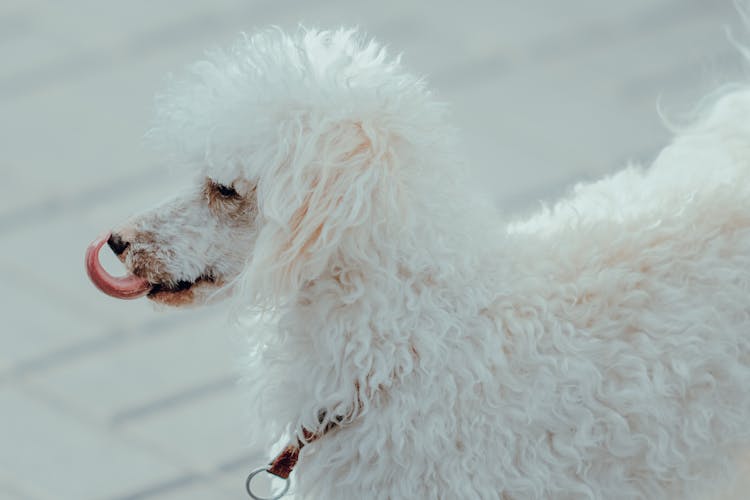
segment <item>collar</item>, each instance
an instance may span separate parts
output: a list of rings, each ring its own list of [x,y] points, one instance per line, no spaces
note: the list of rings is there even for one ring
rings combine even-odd
[[[299,459],[299,455],[301,450],[304,446],[321,438],[337,427],[340,427],[343,421],[343,417],[337,417],[333,421],[329,421],[321,430],[314,432],[302,427],[302,437],[298,436],[289,444],[266,466],[253,470],[248,476],[246,480],[246,490],[250,497],[255,500],[277,500],[284,496],[287,492],[290,485],[289,478]],[[261,472],[266,472],[286,481],[282,491],[271,497],[263,497],[259,496],[253,492],[251,482],[254,477]],[[325,412],[322,412],[319,418],[322,422],[325,418]]]
[[[304,428],[302,430],[302,438],[298,438],[293,442],[287,445],[270,463],[266,471],[271,474],[283,479],[287,479],[296,465],[298,461],[300,451],[305,445],[313,442],[323,437],[329,432],[340,425],[340,422],[331,421],[321,430],[315,433]]]

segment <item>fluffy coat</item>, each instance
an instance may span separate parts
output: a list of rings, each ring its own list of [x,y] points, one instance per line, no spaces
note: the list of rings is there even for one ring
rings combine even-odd
[[[649,168],[634,166],[596,183],[577,186],[568,198],[526,221],[509,221],[466,186],[443,105],[380,46],[350,31],[285,33],[270,29],[208,56],[158,100],[158,120],[151,136],[174,161],[222,184],[250,183],[256,208],[239,245],[230,232],[212,233],[196,214],[195,231],[159,244],[173,251],[167,258],[173,274],[198,275],[208,266],[221,270],[222,251],[242,261],[241,270],[221,280],[234,286],[236,302],[245,308],[252,352],[248,369],[250,406],[259,411],[250,425],[260,445],[272,456],[275,444],[337,421],[337,428],[304,448],[294,478],[298,499],[683,499],[703,497],[732,474],[737,457],[750,443],[750,183],[750,91],[745,86],[724,94],[695,124],[682,131]],[[173,223],[147,214],[141,218],[155,232]],[[180,262],[200,238],[208,252],[191,254],[190,267]],[[180,219],[190,218],[190,203],[181,205]]]

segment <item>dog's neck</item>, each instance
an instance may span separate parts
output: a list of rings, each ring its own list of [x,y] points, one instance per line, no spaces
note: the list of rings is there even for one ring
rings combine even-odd
[[[419,244],[392,247],[380,262],[350,262],[343,258],[335,261],[325,273],[306,284],[278,315],[278,324],[263,331],[254,341],[264,346],[255,361],[258,365],[257,399],[264,402],[258,409],[262,421],[274,423],[267,428],[277,439],[282,434],[301,436],[306,429],[314,432],[330,424],[331,418],[346,416],[345,426],[388,404],[389,396],[417,370],[439,373],[444,369],[445,357],[434,349],[436,338],[462,335],[460,324],[469,324],[479,316],[482,302],[490,302],[497,288],[498,257],[490,257],[491,249],[482,246],[483,255],[475,249],[425,241]],[[325,411],[330,419],[319,420],[320,411]]]
[[[426,261],[418,261],[412,267],[407,257],[397,263],[385,263],[378,269],[363,269],[361,265],[338,264],[323,276],[307,285],[280,324],[289,324],[290,342],[306,346],[304,360],[312,365],[307,368],[329,381],[331,392],[349,394],[349,404],[356,406],[374,404],[429,357],[420,356],[424,344],[431,344],[435,336],[462,334],[452,329],[459,317],[477,315],[477,304],[482,304],[481,294],[488,303],[493,293],[492,277],[482,270],[477,257],[459,256],[453,260],[445,260],[439,254],[433,266]],[[431,316],[443,314],[444,318],[424,318],[423,309],[429,309]],[[347,414],[352,408],[346,408],[333,409],[332,414]],[[425,321],[436,324],[423,325]]]

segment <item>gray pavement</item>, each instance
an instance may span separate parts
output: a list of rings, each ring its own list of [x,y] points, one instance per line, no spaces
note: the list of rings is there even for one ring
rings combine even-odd
[[[451,102],[469,167],[507,212],[522,212],[556,196],[577,181],[597,177],[633,161],[648,161],[670,137],[657,115],[657,103],[671,119],[682,119],[697,99],[720,84],[741,79],[747,70],[724,32],[730,26],[738,39],[748,39],[730,0],[630,0],[624,3],[595,0],[557,0],[443,2],[382,0],[378,2],[257,0],[108,1],[4,0],[0,5],[0,311],[4,326],[0,327],[0,499],[48,500],[185,499],[242,499],[245,470],[268,457],[248,444],[263,425],[246,419],[248,404],[236,382],[242,375],[241,358],[252,340],[233,330],[222,307],[185,312],[157,311],[146,301],[122,302],[100,295],[87,281],[82,267],[83,251],[93,237],[132,213],[153,205],[185,182],[142,145],[142,136],[149,124],[153,94],[162,88],[167,72],[177,71],[212,46],[230,43],[239,32],[276,23],[283,27],[356,25],[389,44],[415,72],[426,75],[443,100]],[[113,257],[104,264],[117,270]]]

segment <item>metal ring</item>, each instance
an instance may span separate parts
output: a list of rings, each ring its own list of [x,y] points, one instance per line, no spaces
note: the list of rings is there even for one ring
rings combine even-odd
[[[251,487],[251,482],[254,477],[258,474],[262,472],[266,472],[270,474],[267,467],[261,467],[250,472],[246,480],[246,490],[249,496],[254,500],[277,500],[281,498],[286,495],[290,487],[290,482],[289,478],[279,478],[278,476],[272,475],[276,478],[285,480],[285,484],[281,492],[278,493],[274,496],[268,497],[264,497],[258,496],[252,492]]]

